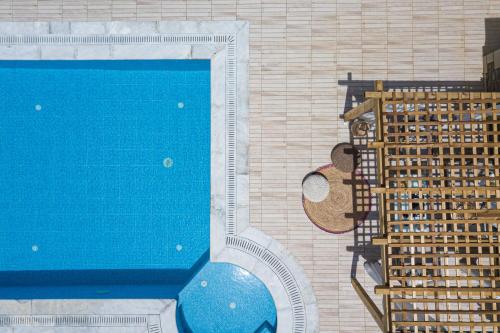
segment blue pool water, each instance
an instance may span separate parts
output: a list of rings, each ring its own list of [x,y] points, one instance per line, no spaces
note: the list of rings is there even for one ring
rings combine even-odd
[[[199,332],[208,333],[234,333],[238,332],[253,333],[268,333],[275,332],[277,323],[275,304],[271,295],[263,283],[247,271],[237,266],[223,263],[208,263],[200,271],[181,292],[178,299],[177,323],[181,333]]]
[[[22,285],[29,288],[17,295],[30,296],[29,286],[36,297],[52,297],[53,289],[44,294],[38,286],[55,286],[66,297],[88,297],[94,291],[99,295],[149,297],[158,284],[180,285],[190,277],[197,262],[205,260],[209,245],[210,207],[210,62],[206,60],[160,60],[156,61],[0,61],[0,287],[0,297],[15,297],[16,293],[6,287]],[[69,285],[101,285],[87,291],[83,288],[63,288]],[[114,293],[111,285],[129,286]]]
[[[234,265],[209,263],[210,233],[210,103],[210,61],[192,61],[157,60],[153,61],[0,61],[0,299],[115,298],[178,298],[177,324],[182,333],[269,333],[276,331],[276,309],[273,299],[264,284],[248,272]]]

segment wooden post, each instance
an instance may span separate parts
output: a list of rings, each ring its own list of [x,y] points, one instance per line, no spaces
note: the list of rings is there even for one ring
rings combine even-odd
[[[351,121],[372,110],[377,107],[377,99],[370,98],[365,101],[352,109],[346,112],[343,116],[344,121]]]
[[[384,316],[373,301],[369,296],[361,285],[355,277],[351,277],[351,282],[354,289],[373,318],[381,330],[381,331],[385,333],[386,331],[384,324]]]
[[[383,83],[380,79],[375,82],[375,91],[382,93],[382,98],[377,99],[378,103],[375,109],[376,129],[375,131],[376,141],[383,144],[384,141],[383,132]],[[379,220],[380,222],[380,232],[381,236],[385,237],[387,229],[386,222],[385,192],[381,190],[378,194]],[[385,165],[384,157],[382,148],[378,148],[376,151],[377,165],[377,182],[379,188],[385,188],[385,179],[384,175]],[[389,332],[391,329],[391,320],[390,295],[383,295],[383,309],[385,314],[384,321],[384,332]],[[388,255],[387,244],[381,246],[382,274],[385,284],[389,283],[388,277],[389,273],[388,268],[386,264]]]

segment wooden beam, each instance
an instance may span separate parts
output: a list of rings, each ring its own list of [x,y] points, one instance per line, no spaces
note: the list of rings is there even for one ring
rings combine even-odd
[[[435,315],[452,315],[456,314],[467,315],[471,314],[471,310],[435,310],[415,309],[411,310],[405,309],[400,309],[396,310],[393,310],[393,313],[399,313],[404,314],[402,313],[412,314],[429,313]],[[500,310],[474,310],[474,314],[486,314],[484,315],[493,314],[500,314]]]
[[[384,148],[385,144],[384,142],[374,141],[372,142],[368,142],[367,144],[367,148],[371,149]]]
[[[387,245],[388,243],[388,239],[385,237],[372,237],[372,244],[375,245]]]
[[[376,99],[375,116],[375,121],[376,125],[375,132],[375,140],[379,142],[384,142],[383,128],[384,116],[383,117],[384,103],[383,99]],[[379,188],[385,188],[385,178],[384,174],[385,166],[385,159],[383,149],[376,149],[376,166],[377,164],[376,172],[377,184]],[[379,202],[380,230],[381,234],[385,235],[387,230],[386,207],[385,194],[381,192],[377,195]],[[384,295],[383,300],[384,326],[388,332],[392,330],[391,295]],[[388,247],[384,245],[381,249],[382,271],[383,280],[385,284],[389,284],[389,265],[387,264],[388,252]],[[383,90],[383,85],[381,81],[376,81],[375,86],[375,90]]]
[[[399,304],[424,303],[435,303],[440,300],[438,300],[431,298],[392,298],[391,302]],[[477,299],[471,298],[472,299],[456,298],[458,299],[453,299],[453,303],[457,303],[465,304],[476,303],[480,302],[485,304],[498,303],[498,299],[486,298],[481,299]],[[447,300],[443,300],[441,301],[445,301]]]
[[[375,108],[379,102],[375,99],[369,99],[355,107],[344,114],[343,117],[344,121],[350,121],[355,119]]]
[[[452,293],[455,294],[465,294],[468,296],[485,294],[490,296],[495,297],[500,295],[500,288],[482,287],[391,287],[383,285],[384,286],[375,286],[375,295],[381,295],[400,294],[404,293],[413,294],[421,294],[440,295]],[[437,301],[443,301],[442,299]],[[479,302],[482,300],[476,300]]]
[[[372,193],[377,194],[382,194],[386,193],[386,188],[384,187],[373,187],[370,189]]]
[[[475,192],[482,193],[488,191],[495,191],[500,190],[500,186],[478,187],[459,187],[458,186],[451,188],[416,188],[418,187],[412,188],[386,188],[385,193],[393,194],[396,193],[412,193],[416,192],[425,193],[434,193],[449,194],[458,193]]]
[[[449,101],[467,100],[468,102],[477,103],[481,103],[481,101],[485,101],[490,102],[498,98],[494,92],[484,92],[480,93],[476,92],[417,92],[392,92],[370,91],[365,93],[365,98],[377,98],[379,99],[384,98],[391,101],[404,100],[408,101],[418,99],[433,101],[439,100],[444,102]],[[492,111],[497,111],[497,109],[492,109]]]
[[[355,277],[351,277],[351,282],[354,289],[373,318],[383,333],[388,332],[384,325],[384,316],[373,301],[369,296],[361,285]]]
[[[388,244],[389,247],[394,248],[454,248],[474,248],[494,246],[498,246],[500,241],[491,240],[493,241],[475,242],[448,242],[440,241],[435,243],[427,242],[415,243],[417,242],[403,243],[396,243],[392,242]],[[483,266],[486,268],[489,266]],[[429,269],[432,267],[430,265]]]
[[[500,327],[500,323],[490,322],[484,323],[486,322],[477,322],[455,321],[440,321],[442,322],[434,321],[397,321],[393,323],[397,326],[409,326],[414,327],[414,326],[437,327]],[[468,330],[463,332],[473,332]],[[493,332],[492,330],[488,332]],[[472,331],[475,332],[477,331]]]
[[[489,219],[500,220],[500,215],[498,211],[495,211],[487,210],[483,212],[479,212],[475,214],[478,219]],[[481,222],[483,222],[482,220]]]
[[[384,296],[390,295],[391,289],[389,286],[381,285],[377,285],[379,286],[375,286],[374,291],[376,295],[386,295]]]

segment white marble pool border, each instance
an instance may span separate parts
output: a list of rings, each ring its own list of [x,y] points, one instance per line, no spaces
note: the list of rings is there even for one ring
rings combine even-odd
[[[264,282],[272,294],[278,310],[278,332],[283,333],[315,332],[319,330],[318,315],[313,291],[304,273],[293,257],[277,242],[249,225],[248,120],[249,105],[248,96],[249,31],[248,22],[187,22],[0,22],[0,59],[32,60],[39,59],[211,59],[212,128],[211,221],[211,260],[236,264],[250,271]],[[61,301],[52,301],[52,305],[45,301],[45,307],[59,308]],[[167,321],[162,318],[164,332],[173,332],[173,327],[166,328]],[[0,315],[5,304],[13,307],[12,302],[0,302]],[[129,311],[135,311],[133,302],[126,301]],[[97,302],[102,311],[105,301]],[[79,302],[71,300],[72,307]],[[9,310],[6,315],[17,314]],[[30,306],[41,302],[34,300]],[[35,315],[23,312],[18,314]]]

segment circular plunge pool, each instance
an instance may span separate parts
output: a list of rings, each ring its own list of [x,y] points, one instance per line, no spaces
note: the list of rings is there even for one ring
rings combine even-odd
[[[251,273],[235,265],[224,263],[207,263],[179,294],[177,313],[177,325],[181,333],[232,333],[237,332],[260,333],[271,333],[276,332],[277,320],[276,308],[272,297],[265,285]]]

